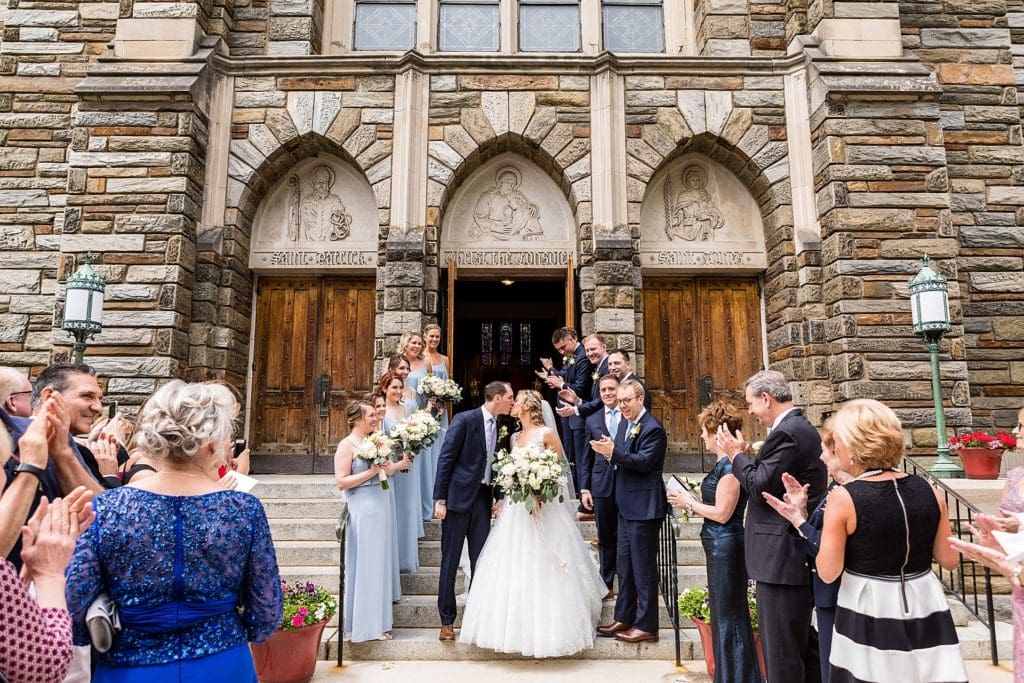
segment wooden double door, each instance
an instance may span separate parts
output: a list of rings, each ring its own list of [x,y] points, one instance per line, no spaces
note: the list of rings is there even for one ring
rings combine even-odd
[[[348,434],[345,409],[349,400],[362,397],[372,389],[374,336],[375,288],[373,279],[299,277],[261,279],[258,285],[251,418],[249,434],[255,472],[313,473],[333,471],[333,455],[339,441]]]
[[[719,398],[732,400],[742,409],[745,418],[744,434],[750,440],[763,438],[764,430],[746,414],[742,386],[748,377],[763,368],[763,355],[760,295],[758,281],[752,278],[704,279],[696,278],[644,279],[644,305],[645,381],[652,398],[652,411],[664,425],[669,437],[670,450],[679,453],[702,453],[697,415],[704,406]]]

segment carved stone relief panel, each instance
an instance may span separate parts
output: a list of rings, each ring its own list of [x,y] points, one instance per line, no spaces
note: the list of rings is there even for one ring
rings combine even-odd
[[[656,174],[648,186],[641,209],[640,232],[640,255],[643,268],[682,271],[720,270],[726,268],[735,271],[759,271],[767,267],[762,218],[757,203],[745,186],[725,167],[701,155],[686,155]]]
[[[576,226],[569,204],[558,186],[532,162],[514,153],[505,153],[487,162],[471,175],[455,193],[443,217],[440,237],[442,262],[454,258],[459,268],[499,269],[507,267],[539,269],[561,269],[575,256]]]
[[[375,268],[377,259],[378,237],[377,209],[372,190],[364,178],[348,164],[329,157],[316,157],[299,162],[273,186],[261,202],[254,222],[250,266],[255,269],[330,269]]]

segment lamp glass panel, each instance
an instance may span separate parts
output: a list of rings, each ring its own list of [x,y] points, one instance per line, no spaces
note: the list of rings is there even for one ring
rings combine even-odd
[[[83,321],[88,319],[88,300],[89,290],[79,289],[68,289],[67,293],[64,317],[64,321]]]
[[[102,292],[94,291],[92,294],[92,302],[90,320],[97,325],[102,325],[102,318],[104,298]]]
[[[920,292],[920,309],[921,323],[948,323],[949,319],[945,293],[937,290]]]
[[[920,295],[917,293],[911,295],[911,304],[912,322],[916,327],[920,322],[920,315],[919,311],[920,307]]]

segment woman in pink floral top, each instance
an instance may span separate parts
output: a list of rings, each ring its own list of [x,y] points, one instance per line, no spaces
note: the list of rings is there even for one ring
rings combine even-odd
[[[13,475],[0,501],[0,674],[11,683],[57,683],[65,677],[71,657],[71,620],[66,606],[64,572],[71,558],[79,532],[92,522],[91,493],[80,487],[65,498],[48,503],[44,497],[22,532],[22,557],[24,568],[35,587],[37,598],[32,597],[12,564],[5,557],[10,551],[28,513],[39,482],[32,470],[23,470]],[[66,417],[60,402],[51,399],[47,401],[19,441],[20,463],[45,470],[48,457],[48,440],[67,439]],[[10,441],[6,429],[0,429],[0,465],[12,457]]]

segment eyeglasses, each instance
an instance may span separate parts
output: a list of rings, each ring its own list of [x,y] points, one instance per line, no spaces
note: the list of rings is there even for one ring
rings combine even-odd
[[[13,392],[9,395],[11,396],[28,394],[32,394],[32,390],[24,390],[26,391],[21,391]]]

